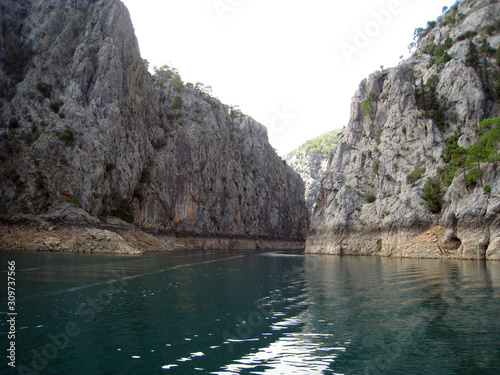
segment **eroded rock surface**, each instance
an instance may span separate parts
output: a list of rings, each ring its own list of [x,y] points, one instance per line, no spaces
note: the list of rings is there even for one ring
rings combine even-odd
[[[269,144],[266,129],[251,118],[231,113],[230,109],[198,87],[181,83],[173,76],[151,77],[140,54],[127,8],[118,0],[95,1],[37,0],[20,1],[6,0],[1,2],[0,43],[0,136],[0,168],[2,175],[0,186],[1,215],[7,221],[15,215],[36,216],[55,224],[82,225],[87,229],[111,222],[117,217],[145,230],[180,235],[213,236],[303,240],[309,222],[303,196],[304,185],[299,176],[280,159]],[[107,236],[120,247],[120,239],[109,233],[97,232]],[[68,205],[79,209],[68,211]],[[81,236],[89,236],[90,232],[84,231]]]
[[[462,1],[437,20],[436,25],[420,31],[417,53],[396,67],[375,72],[362,81],[352,100],[350,121],[343,131],[337,150],[322,179],[306,244],[306,252],[314,253],[379,255],[405,257],[444,257],[474,259],[499,259],[500,247],[500,179],[498,175],[498,161],[484,161],[479,164],[482,178],[468,184],[464,176],[471,171],[470,166],[458,165],[453,181],[444,182],[444,169],[450,165],[442,156],[448,140],[456,133],[458,147],[468,148],[479,138],[478,126],[482,119],[496,117],[500,113],[494,87],[499,71],[494,52],[483,46],[500,48],[500,34],[497,26],[500,13],[500,3],[485,1]],[[440,209],[434,212],[429,209],[423,196],[424,187],[428,178],[437,179],[440,185]],[[434,103],[440,103],[435,113],[423,110],[424,104],[418,102],[419,95]],[[477,46],[479,64],[469,64],[469,46],[471,41]],[[441,50],[431,48],[432,43],[439,45],[449,44]],[[434,98],[430,98],[430,84],[435,88]],[[426,85],[426,95],[422,94],[422,85]]]

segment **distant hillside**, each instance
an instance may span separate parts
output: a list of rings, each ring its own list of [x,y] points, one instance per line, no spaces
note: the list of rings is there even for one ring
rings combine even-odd
[[[311,211],[317,196],[320,184],[320,179],[323,171],[325,170],[327,162],[331,153],[335,151],[341,134],[341,130],[333,130],[307,141],[302,145],[288,154],[285,158],[287,164],[293,168],[301,176],[305,183],[306,188],[305,195],[307,208]]]
[[[323,134],[305,142],[305,143],[294,150],[286,156],[287,160],[293,156],[306,155],[316,154],[315,153],[324,155],[327,157],[336,149],[341,132],[341,130],[337,129]]]

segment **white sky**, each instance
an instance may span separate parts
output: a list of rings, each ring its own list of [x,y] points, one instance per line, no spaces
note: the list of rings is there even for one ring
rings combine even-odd
[[[170,64],[179,70],[184,82],[202,82],[213,87],[213,94],[226,104],[238,105],[242,111],[268,127],[270,141],[280,155],[284,155],[308,140],[322,133],[345,126],[349,120],[351,99],[361,80],[382,66],[390,67],[398,64],[400,55],[408,56],[408,46],[412,41],[414,28],[426,26],[427,21],[436,19],[442,12],[443,6],[452,6],[455,0],[300,0],[123,0],[129,9],[141,50],[142,57],[148,59],[152,67]]]

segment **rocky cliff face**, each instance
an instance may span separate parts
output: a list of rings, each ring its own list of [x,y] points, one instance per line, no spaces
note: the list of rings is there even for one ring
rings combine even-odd
[[[324,171],[325,171],[328,160],[328,156],[320,153],[314,153],[308,154],[303,151],[298,151],[297,154],[288,155],[285,159],[288,165],[294,169],[301,177],[305,184],[305,199],[308,210],[312,210],[313,205],[316,201],[318,192],[320,187],[320,179]]]
[[[327,164],[332,152],[336,149],[341,131],[336,130],[331,132],[326,133],[308,141],[287,155],[284,159],[288,165],[300,175],[305,184],[305,199],[307,208],[311,213],[319,191],[321,177],[326,169]]]
[[[154,156],[147,164],[137,188],[144,197],[135,202],[140,216],[136,219],[141,226],[166,229],[181,233],[237,235],[242,234],[252,236],[298,239],[304,235],[307,223],[307,214],[304,203],[304,186],[300,177],[279,158],[268,142],[266,128],[248,116],[237,115],[198,87],[184,86],[176,83],[177,77],[157,78],[156,85],[162,102],[171,104],[162,106],[160,116],[162,120],[161,126],[153,141],[155,149]]]
[[[6,219],[17,215],[34,215],[44,220],[83,223],[98,225],[115,216],[146,229],[207,236],[247,236],[269,238],[302,239],[307,227],[307,216],[303,195],[304,187],[300,177],[277,156],[268,142],[266,129],[249,117],[231,115],[228,108],[193,85],[184,85],[177,75],[150,76],[142,59],[127,9],[119,0],[46,1],[36,0],[16,1],[6,0],[1,3],[2,18],[0,24],[0,120],[1,211]]]
[[[499,70],[495,56],[495,49],[500,47],[500,5],[494,1],[460,1],[434,23],[430,22],[427,28],[417,30],[418,46],[415,55],[394,68],[376,72],[362,82],[352,100],[350,121],[342,133],[338,148],[323,177],[306,244],[306,251],[312,253],[355,254],[413,257],[441,257],[486,259],[500,259],[500,179],[497,172],[498,160],[498,136],[493,136],[495,120],[480,122],[499,115],[498,99],[500,92],[496,85]],[[480,143],[489,151],[481,156],[470,147],[487,134],[492,139],[488,147],[483,139]]]

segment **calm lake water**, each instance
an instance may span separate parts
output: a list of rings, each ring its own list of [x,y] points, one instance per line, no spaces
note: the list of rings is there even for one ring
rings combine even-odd
[[[190,251],[134,256],[5,252],[0,252],[0,300],[1,374],[244,374],[500,374],[500,262],[390,259],[363,257],[326,257],[280,252],[204,252]],[[10,259],[16,262],[16,359],[17,371],[7,366],[7,263]]]

